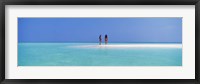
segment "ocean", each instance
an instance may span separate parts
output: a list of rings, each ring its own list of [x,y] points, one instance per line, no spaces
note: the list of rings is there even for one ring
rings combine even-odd
[[[182,44],[178,44],[158,43],[147,43],[143,44],[137,43],[110,43],[107,45],[102,44],[101,46],[97,43],[18,43],[18,66],[182,66]]]

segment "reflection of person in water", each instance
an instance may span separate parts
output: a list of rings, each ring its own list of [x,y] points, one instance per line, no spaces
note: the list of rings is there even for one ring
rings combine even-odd
[[[101,34],[99,37],[99,45],[101,45],[102,39],[101,38]]]
[[[105,38],[105,44],[109,43],[108,42],[108,37],[106,33]]]

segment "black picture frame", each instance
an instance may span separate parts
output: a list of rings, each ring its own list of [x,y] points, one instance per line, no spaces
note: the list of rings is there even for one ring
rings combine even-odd
[[[89,84],[109,84],[113,83],[118,84],[200,84],[199,68],[200,68],[199,48],[200,48],[199,42],[200,30],[200,0],[0,0],[0,12],[1,10],[0,17],[0,39],[1,37],[0,44],[0,83],[5,84],[30,84],[28,83],[35,84],[82,84],[80,83]],[[195,5],[195,79],[5,79],[5,32],[5,5]]]

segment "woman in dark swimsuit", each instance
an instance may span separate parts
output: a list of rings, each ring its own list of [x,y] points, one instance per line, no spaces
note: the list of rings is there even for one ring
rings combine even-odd
[[[101,38],[101,34],[99,37],[99,45],[101,45],[102,39]]]
[[[106,33],[105,38],[105,44],[109,43],[108,42],[108,37]]]

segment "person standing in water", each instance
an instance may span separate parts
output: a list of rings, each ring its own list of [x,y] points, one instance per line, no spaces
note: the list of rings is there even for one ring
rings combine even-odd
[[[102,39],[100,34],[99,39],[99,45],[101,45]]]
[[[108,37],[106,33],[105,38],[105,44],[109,43],[108,42]]]

